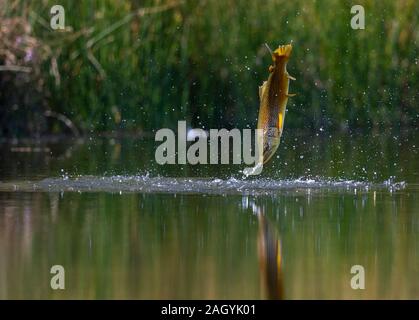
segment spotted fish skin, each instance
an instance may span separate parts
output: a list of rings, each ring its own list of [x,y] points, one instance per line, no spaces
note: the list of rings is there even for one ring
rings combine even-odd
[[[275,153],[279,145],[283,129],[287,102],[289,97],[295,94],[289,94],[289,81],[296,79],[288,74],[286,67],[290,57],[292,49],[292,44],[287,45],[279,46],[272,54],[273,65],[269,67],[270,74],[268,78],[259,89],[260,104],[257,129],[262,129],[263,135],[263,164],[267,163]]]

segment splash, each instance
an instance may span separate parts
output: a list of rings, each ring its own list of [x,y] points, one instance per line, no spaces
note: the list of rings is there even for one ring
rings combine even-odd
[[[280,193],[296,193],[303,192],[308,193],[325,192],[354,193],[374,191],[387,191],[392,192],[406,188],[406,182],[386,181],[382,183],[375,183],[347,180],[337,180],[322,178],[304,178],[279,180],[263,178],[251,180],[245,180],[233,178],[225,179],[204,178],[152,177],[148,175],[139,175],[137,176],[86,176],[50,178],[35,182],[14,182],[0,183],[0,191],[41,192],[104,192],[115,193],[119,192],[152,193],[175,193],[198,194],[216,194],[225,195],[229,194],[246,195],[274,195]]]

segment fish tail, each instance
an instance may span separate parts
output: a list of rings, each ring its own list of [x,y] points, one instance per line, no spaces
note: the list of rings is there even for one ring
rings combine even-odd
[[[292,49],[292,45],[290,44],[286,45],[283,45],[278,47],[274,52],[276,56],[280,57],[284,57],[289,58],[291,54]]]

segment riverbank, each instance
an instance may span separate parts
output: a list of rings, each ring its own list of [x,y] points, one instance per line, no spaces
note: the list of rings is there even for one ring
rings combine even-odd
[[[350,4],[342,1],[273,1],[260,5],[252,1],[168,1],[164,2],[146,1],[139,7],[136,1],[110,1],[77,2],[66,0],[61,2],[66,14],[66,30],[56,32],[49,27],[51,1],[35,2],[13,0],[0,7],[1,30],[0,79],[0,136],[21,137],[77,131],[82,135],[100,132],[138,131],[145,132],[171,126],[179,120],[186,120],[194,127],[255,127],[258,107],[258,87],[267,76],[270,59],[264,43],[272,47],[294,41],[293,55],[289,63],[289,72],[298,79],[291,83],[292,91],[298,94],[289,101],[286,128],[368,128],[385,129],[389,127],[417,126],[419,119],[417,105],[419,81],[417,12],[419,7],[418,1],[360,1],[366,12],[366,30],[353,30],[350,26]]]

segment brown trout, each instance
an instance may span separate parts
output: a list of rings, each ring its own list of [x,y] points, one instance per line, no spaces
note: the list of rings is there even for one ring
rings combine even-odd
[[[287,102],[289,97],[296,95],[288,92],[290,80],[295,80],[295,78],[289,75],[286,68],[292,49],[292,44],[279,46],[275,51],[271,52],[273,63],[269,68],[270,74],[267,81],[264,81],[262,86],[259,87],[259,92],[260,104],[257,129],[263,129],[263,164],[266,164],[272,157],[278,148],[283,129]]]

